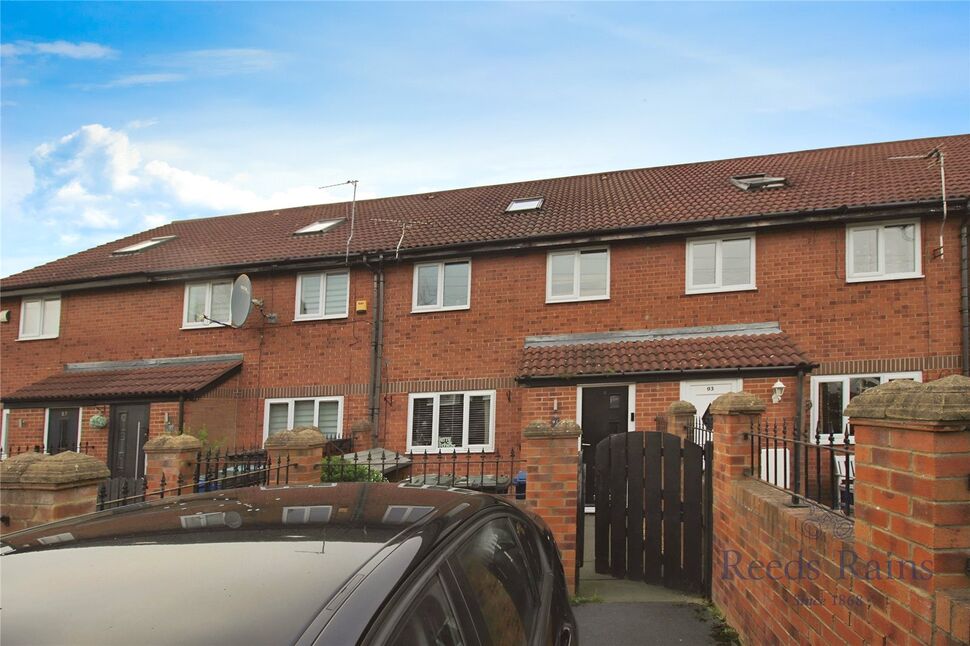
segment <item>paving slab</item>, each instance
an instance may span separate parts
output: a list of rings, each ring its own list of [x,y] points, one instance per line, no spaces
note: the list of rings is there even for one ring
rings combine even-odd
[[[580,643],[607,646],[678,646],[686,644],[700,646],[723,644],[714,638],[717,628],[706,607],[691,603],[656,602],[652,603],[612,603],[586,603],[573,608],[576,617]]]

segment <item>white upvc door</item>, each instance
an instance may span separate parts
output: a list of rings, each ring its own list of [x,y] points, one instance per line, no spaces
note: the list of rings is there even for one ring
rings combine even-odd
[[[710,405],[718,396],[732,392],[741,392],[743,385],[741,378],[729,378],[725,379],[680,381],[680,399],[689,402],[695,406],[698,418],[702,418]]]

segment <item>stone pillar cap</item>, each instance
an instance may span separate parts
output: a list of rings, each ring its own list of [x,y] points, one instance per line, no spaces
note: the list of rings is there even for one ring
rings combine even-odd
[[[7,459],[0,467],[0,483],[50,484],[59,485],[77,482],[106,479],[110,476],[110,471],[106,465],[95,457],[71,451],[65,451],[53,456],[39,453],[25,453]]]
[[[577,437],[581,435],[582,431],[581,427],[576,422],[569,420],[563,420],[554,427],[547,422],[540,420],[535,420],[525,428],[523,433],[525,437]]]
[[[671,403],[669,406],[667,411],[668,415],[696,415],[696,407],[690,402],[682,400],[678,400]]]
[[[282,431],[272,435],[266,440],[264,448],[285,448],[289,449],[308,448],[318,448],[324,446],[327,440],[323,433],[316,428],[312,427],[306,427],[297,429]]]
[[[185,434],[179,435],[172,435],[164,434],[156,437],[148,441],[144,446],[145,452],[162,451],[174,451],[197,450],[201,449],[202,445],[201,441],[197,438],[193,436]]]
[[[732,392],[720,396],[711,403],[709,411],[713,414],[726,414],[730,415],[757,414],[763,412],[766,407],[763,401],[753,394],[742,392]]]
[[[862,419],[891,419],[917,421],[970,422],[970,378],[959,375],[953,375],[924,384],[906,380],[898,380],[877,386],[852,399],[845,411],[846,416]]]

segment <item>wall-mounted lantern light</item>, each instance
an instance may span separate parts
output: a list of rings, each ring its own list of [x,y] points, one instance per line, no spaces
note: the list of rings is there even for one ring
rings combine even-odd
[[[780,402],[782,398],[783,394],[785,390],[785,385],[778,379],[772,387],[772,402],[776,404]]]

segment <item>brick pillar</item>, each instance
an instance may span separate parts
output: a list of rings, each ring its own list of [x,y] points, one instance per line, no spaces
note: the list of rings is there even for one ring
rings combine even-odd
[[[3,521],[0,525],[0,532],[9,532],[96,511],[98,488],[101,482],[111,474],[103,462],[91,456],[68,451],[53,456],[40,453],[25,453],[5,460],[0,467],[0,493]]]
[[[712,402],[710,409],[713,416],[714,458],[714,485],[716,490],[719,485],[723,488],[729,481],[741,478],[751,473],[750,441],[747,436],[752,426],[758,423],[765,408],[764,402],[755,395],[742,392],[724,394]],[[717,500],[717,491],[715,491],[715,504]]]
[[[544,422],[533,422],[524,430],[522,444],[522,456],[526,463],[527,481],[527,504],[547,523],[555,538],[562,560],[570,594],[575,592],[578,576],[576,552],[577,547],[578,477],[580,464],[579,447],[580,427],[572,421],[564,421],[552,428]]]
[[[696,409],[694,405],[687,401],[679,400],[670,404],[667,410],[666,414],[668,426],[667,431],[683,439],[688,439],[692,430],[696,415]]]
[[[146,475],[149,491],[153,492],[161,489],[161,483],[164,476],[166,491],[173,490],[171,495],[177,494],[181,475],[182,494],[191,493],[196,471],[198,455],[202,445],[200,440],[190,435],[172,435],[164,434],[149,440],[144,446],[146,457]]]
[[[951,630],[952,588],[970,588],[967,566],[970,561],[970,390],[970,378],[955,375],[926,384],[899,381],[879,386],[853,399],[846,410],[856,437],[855,526],[856,579],[865,571],[867,561],[893,559],[899,569],[890,580],[872,581],[871,575],[861,579],[878,587],[884,622],[929,644],[943,629],[933,623],[947,620],[946,631]],[[955,626],[962,634],[957,637],[970,644],[970,627]],[[970,606],[964,602],[964,613],[970,618]]]
[[[289,457],[290,469],[280,471],[280,482],[286,481],[290,484],[311,484],[320,482],[320,464],[322,460],[323,448],[327,441],[324,435],[316,428],[304,428],[279,432],[266,439],[265,445],[272,467],[285,466]],[[271,478],[275,483],[276,477],[275,472],[271,472]]]

